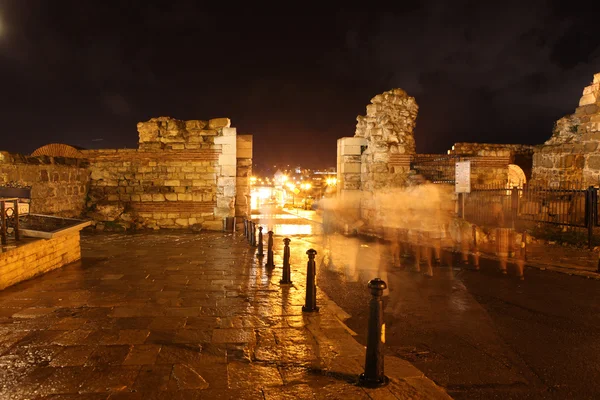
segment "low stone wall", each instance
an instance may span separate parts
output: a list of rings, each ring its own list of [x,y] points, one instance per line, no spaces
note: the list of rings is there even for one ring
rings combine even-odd
[[[85,160],[72,158],[41,156],[28,156],[0,151],[0,185],[5,185],[13,183],[31,187],[31,200],[30,209],[32,213],[55,215],[66,217],[80,217],[85,208],[86,197],[90,173],[88,167],[89,163]]]
[[[80,242],[80,233],[77,231],[50,239],[26,239],[15,247],[0,247],[0,290],[20,282],[63,266],[78,260],[81,258]]]

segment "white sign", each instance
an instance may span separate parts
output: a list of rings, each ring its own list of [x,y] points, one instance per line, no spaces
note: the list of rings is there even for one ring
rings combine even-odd
[[[470,193],[471,189],[471,165],[470,161],[460,161],[455,163],[455,193]]]

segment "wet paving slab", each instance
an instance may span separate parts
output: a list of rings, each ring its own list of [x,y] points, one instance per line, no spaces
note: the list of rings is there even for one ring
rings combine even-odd
[[[403,394],[427,392],[417,388],[421,385],[434,394],[421,398],[447,398],[445,393],[417,373],[409,376],[422,380],[417,384],[409,384],[407,379],[393,380],[395,386],[372,390],[356,386],[364,354],[364,348],[355,341],[328,305],[330,301],[323,293],[318,293],[319,313],[303,313],[306,278],[302,265],[306,263],[304,251],[296,250],[293,285],[281,285],[282,243],[278,233],[274,252],[275,268],[267,268],[242,233],[203,232],[199,233],[160,233],[135,234],[82,234],[82,261],[0,291],[0,399],[264,399],[409,398]],[[299,236],[319,228],[297,228]],[[407,386],[401,391],[392,389]]]

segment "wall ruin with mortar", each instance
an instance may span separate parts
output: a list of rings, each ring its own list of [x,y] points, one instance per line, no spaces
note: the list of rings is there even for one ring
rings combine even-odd
[[[450,155],[472,160],[471,177],[473,186],[480,186],[504,184],[508,182],[510,173],[509,164],[517,165],[523,172],[525,178],[525,182],[519,182],[522,184],[530,180],[532,172],[532,163],[535,146],[519,144],[505,144],[471,143],[462,142],[454,144],[448,154]]]
[[[66,217],[80,217],[84,211],[85,207],[90,175],[89,164],[86,160],[72,158],[41,156],[28,156],[0,151],[0,186],[16,184],[20,186],[31,186],[31,193],[30,212],[38,214],[48,214]]]
[[[354,137],[348,137],[338,140],[337,161],[338,197],[345,202],[344,207],[357,210],[355,214],[369,225],[371,222],[379,219],[378,206],[372,196],[377,192],[405,186],[409,182],[410,168],[410,158],[415,152],[415,142],[413,133],[418,112],[418,106],[414,98],[408,95],[404,90],[396,88],[373,97],[370,104],[366,106],[366,115],[357,117],[357,123]]]
[[[556,121],[552,136],[542,145],[536,146],[533,158],[533,180],[552,186],[559,186],[566,183],[578,182],[581,187],[598,186],[600,179],[600,72],[594,75],[592,83],[583,89],[583,93],[575,112]]]
[[[219,118],[206,121],[197,120],[183,121],[167,117],[161,117],[138,123],[139,149],[99,150],[82,150],[83,155],[90,161],[91,176],[88,207],[92,218],[97,221],[100,228],[107,224],[126,228],[200,228],[216,230],[222,229],[222,219],[239,213],[245,215],[248,211],[243,204],[236,206],[249,184],[243,185],[249,178],[248,163],[251,167],[252,137],[248,135],[238,137],[228,118]],[[245,151],[239,165],[237,154],[238,146]],[[237,184],[242,185],[241,193],[237,192]]]

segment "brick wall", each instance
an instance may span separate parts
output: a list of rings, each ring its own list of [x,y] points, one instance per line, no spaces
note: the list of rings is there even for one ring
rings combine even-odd
[[[0,290],[33,277],[58,268],[75,261],[81,259],[80,240],[80,233],[77,231],[50,239],[28,239],[19,244],[15,247],[5,248],[4,252],[0,246]]]
[[[22,186],[32,186],[30,210],[32,213],[57,215],[67,217],[79,217],[84,211],[90,173],[87,160],[71,158],[40,156],[28,156],[0,151],[0,185],[16,183]]]
[[[205,121],[197,120],[183,121],[161,116],[138,124],[139,140],[139,149],[99,150],[81,150],[82,155],[89,160],[91,176],[88,206],[90,217],[99,222],[97,228],[111,227],[120,229],[165,228],[197,228],[221,230],[223,217],[238,215],[245,216],[248,211],[245,205],[245,196],[249,189],[248,181],[252,162],[252,135],[239,136],[226,117]]]
[[[169,150],[146,151],[140,150],[105,150],[83,151],[90,163],[91,177],[88,207],[92,210],[90,216],[99,221],[117,221],[127,228],[136,223],[137,228],[148,227],[186,227],[214,219],[214,212],[217,202],[217,178],[220,172],[218,161],[220,150],[214,145],[209,148],[191,151]]]

